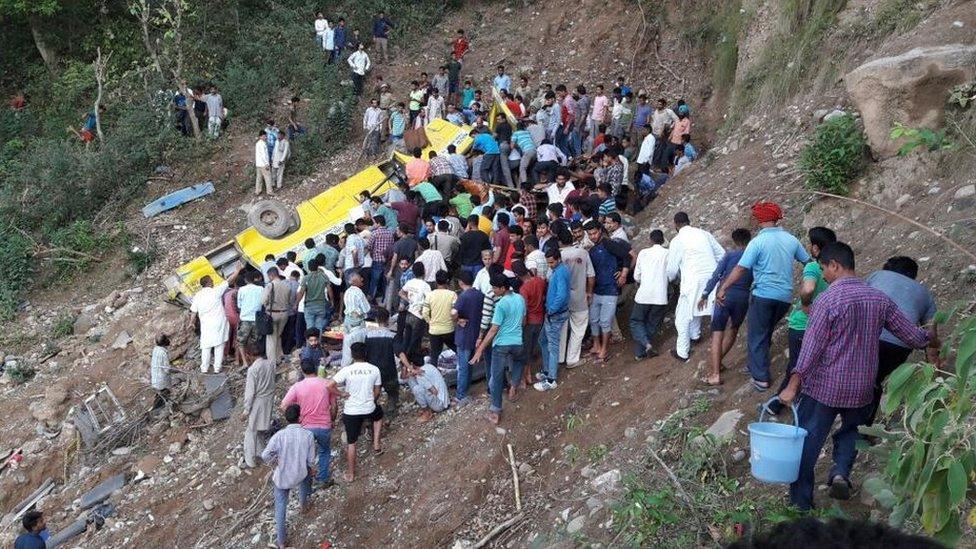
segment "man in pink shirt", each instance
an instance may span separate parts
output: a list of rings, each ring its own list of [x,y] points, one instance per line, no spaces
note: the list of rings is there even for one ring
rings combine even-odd
[[[422,149],[417,147],[412,150],[413,158],[406,163],[405,170],[408,182],[411,188],[428,179],[430,171],[430,167],[428,162],[422,159]]]
[[[336,396],[329,389],[327,380],[317,376],[319,364],[312,360],[304,359],[300,365],[305,378],[291,386],[282,401],[280,407],[283,411],[291,404],[299,404],[301,411],[299,422],[302,427],[311,432],[316,442],[318,457],[318,468],[316,484],[327,488],[333,484],[329,469],[331,454],[330,442],[332,425],[338,409]]]
[[[590,143],[590,150],[592,150],[592,145],[593,139],[600,133],[600,126],[606,124],[608,109],[610,104],[608,96],[605,94],[603,85],[596,85],[596,94],[593,99],[591,111],[588,122],[588,137],[587,142]]]

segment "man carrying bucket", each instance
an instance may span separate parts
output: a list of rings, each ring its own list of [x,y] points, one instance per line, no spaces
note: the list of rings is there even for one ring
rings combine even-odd
[[[803,511],[813,507],[814,471],[818,456],[837,416],[841,417],[841,427],[834,435],[834,464],[828,475],[829,494],[836,499],[848,499],[850,495],[850,473],[857,454],[855,445],[860,436],[857,428],[870,422],[877,363],[878,345],[865,343],[877,341],[884,327],[913,348],[929,348],[930,360],[937,359],[939,341],[935,333],[918,327],[901,313],[896,304],[883,293],[867,285],[855,275],[854,253],[847,244],[835,242],[825,245],[817,259],[829,286],[814,302],[796,368],[787,386],[778,396],[786,406],[796,400],[799,426],[808,432],[804,442],[797,480],[790,485],[790,502]]]

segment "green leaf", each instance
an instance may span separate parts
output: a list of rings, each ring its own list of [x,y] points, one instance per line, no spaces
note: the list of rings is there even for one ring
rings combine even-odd
[[[953,461],[949,467],[947,477],[947,482],[949,493],[949,502],[952,507],[957,507],[965,500],[968,483],[967,476],[961,464],[957,461]]]
[[[887,392],[895,393],[912,375],[916,369],[916,364],[904,363],[888,376],[885,386]]]
[[[959,344],[955,365],[956,371],[958,376],[964,379],[968,378],[969,371],[972,365],[972,360],[976,352],[976,334],[966,331],[963,335]]]
[[[886,481],[879,477],[870,477],[863,482],[863,488],[870,494],[874,496],[884,490],[889,490],[889,485]]]
[[[897,498],[891,490],[887,489],[883,489],[878,493],[874,495],[875,500],[881,505],[886,508],[890,509],[894,507],[897,503]]]

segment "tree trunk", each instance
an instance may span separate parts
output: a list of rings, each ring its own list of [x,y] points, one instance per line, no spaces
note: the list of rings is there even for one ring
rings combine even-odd
[[[28,19],[35,45],[43,60],[48,69],[54,72],[57,64],[57,53],[46,42],[40,29],[40,22],[38,18],[34,16],[29,16]]]

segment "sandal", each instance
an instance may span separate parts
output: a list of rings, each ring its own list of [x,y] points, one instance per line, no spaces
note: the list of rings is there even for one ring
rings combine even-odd
[[[381,448],[377,449],[375,448],[374,447],[373,452],[374,457],[378,457],[384,454],[385,453],[385,449]]]
[[[770,386],[769,382],[764,382],[758,381],[753,379],[752,382],[754,390],[761,393],[769,390]]]

